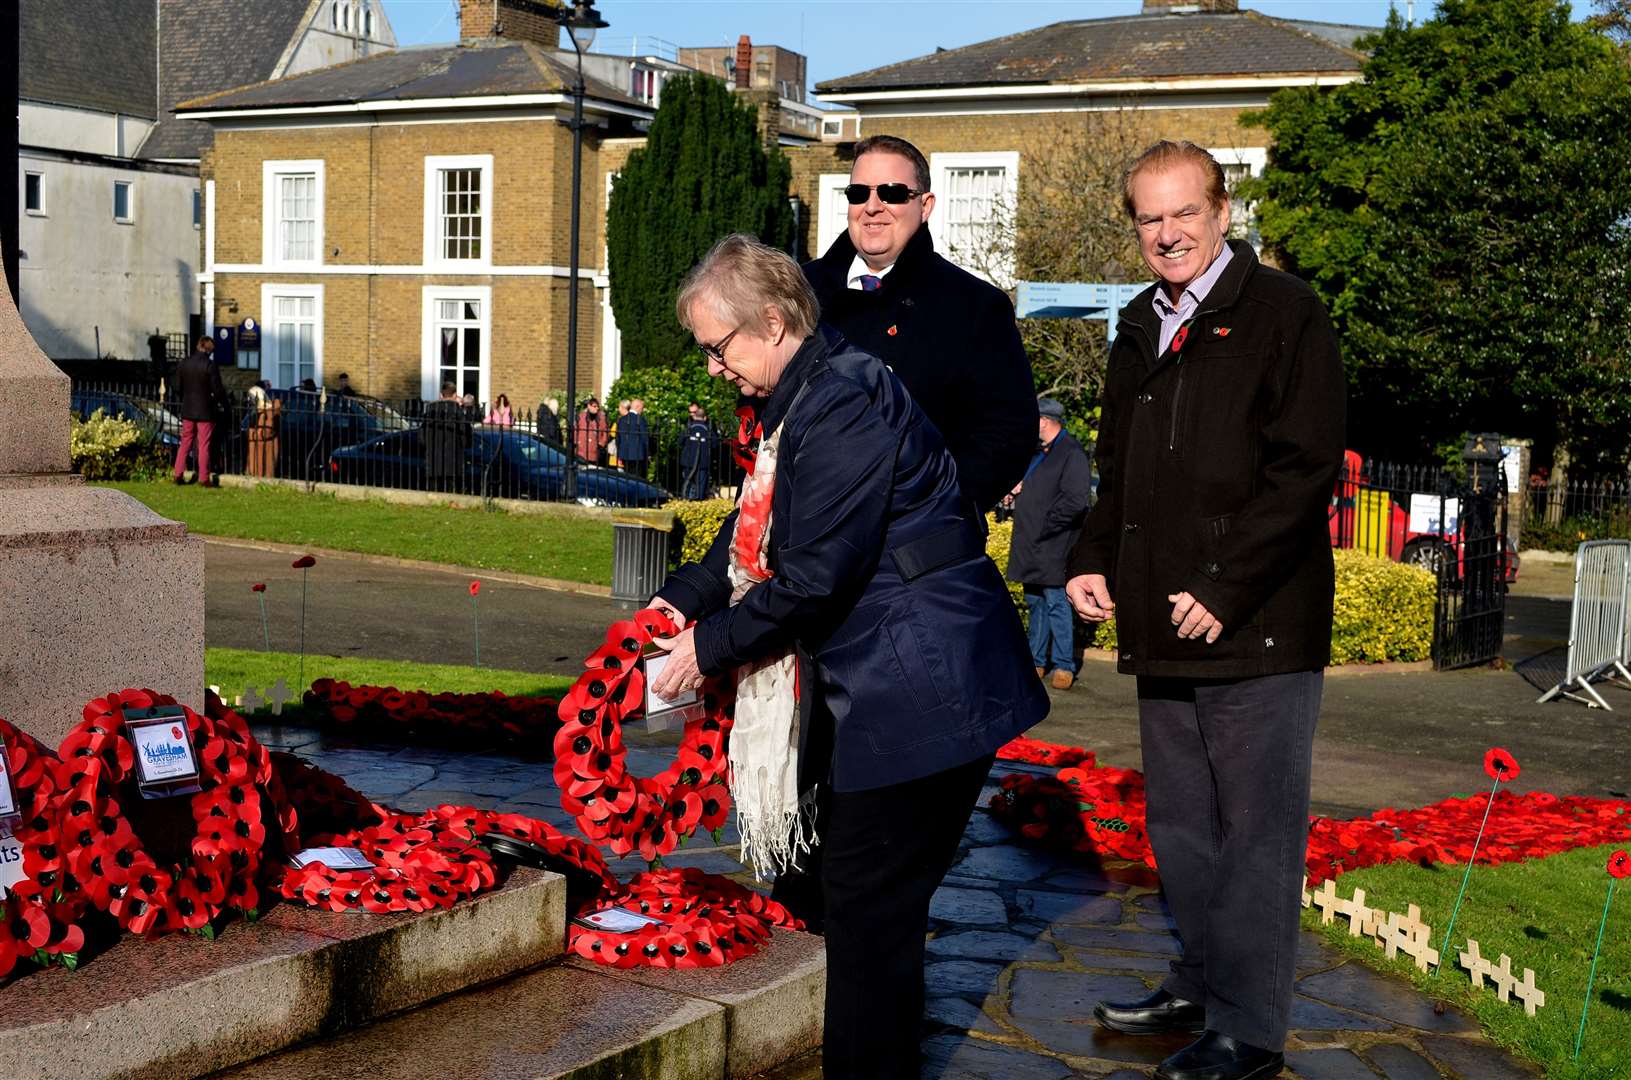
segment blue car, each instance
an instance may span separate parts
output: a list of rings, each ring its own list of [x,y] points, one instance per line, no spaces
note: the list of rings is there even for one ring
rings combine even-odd
[[[473,428],[463,475],[447,486],[449,490],[495,497],[556,501],[564,498],[565,453],[532,433],[516,431]],[[387,433],[335,451],[328,460],[329,478],[332,482],[423,490],[429,488],[424,441],[419,428]],[[616,469],[580,463],[578,471],[578,503],[593,506],[654,507],[670,500],[666,490]]]
[[[324,467],[330,455],[339,448],[355,445],[382,433],[404,430],[412,424],[396,410],[373,398],[332,393],[324,395],[296,389],[273,389],[268,395],[284,404],[278,423],[279,441],[277,472],[279,476],[321,481]],[[247,427],[253,419],[246,410],[239,427]]]
[[[181,421],[163,405],[126,394],[113,391],[75,388],[71,393],[71,412],[82,420],[87,420],[99,409],[107,416],[128,420],[155,438],[159,444],[171,450],[179,448]]]

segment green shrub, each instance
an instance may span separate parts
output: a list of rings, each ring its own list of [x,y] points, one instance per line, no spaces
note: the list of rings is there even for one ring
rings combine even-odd
[[[171,465],[169,451],[132,422],[121,418],[108,416],[98,408],[87,421],[71,418],[70,452],[72,468],[89,481],[118,481],[149,478]]]
[[[1347,549],[1334,551],[1336,572],[1332,635],[1332,665],[1423,660],[1431,656],[1436,587],[1433,575],[1424,569]]]
[[[716,536],[720,527],[735,505],[732,500],[723,498],[703,501],[674,500],[662,507],[674,514],[680,541],[677,559],[679,564],[698,562],[705,555]]]
[[[1590,540],[1631,538],[1631,513],[1621,508],[1604,513],[1572,516],[1555,523],[1533,516],[1524,523],[1521,535],[1521,548],[1573,553],[1580,543]]]

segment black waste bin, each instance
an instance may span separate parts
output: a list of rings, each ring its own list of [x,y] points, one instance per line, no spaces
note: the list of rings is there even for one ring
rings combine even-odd
[[[657,591],[667,575],[669,542],[673,524],[672,515],[653,514],[649,516],[614,515],[612,599],[634,606],[644,605]]]

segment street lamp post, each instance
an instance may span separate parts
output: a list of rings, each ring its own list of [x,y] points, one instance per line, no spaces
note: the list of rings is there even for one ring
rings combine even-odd
[[[561,7],[557,19],[567,30],[576,54],[576,75],[572,90],[573,103],[572,134],[572,199],[570,219],[570,237],[566,396],[567,408],[564,487],[565,499],[576,501],[578,474],[576,456],[576,378],[578,314],[581,182],[581,153],[583,121],[583,103],[586,91],[583,70],[583,54],[592,45],[596,31],[607,26],[590,1],[579,0],[569,9]]]

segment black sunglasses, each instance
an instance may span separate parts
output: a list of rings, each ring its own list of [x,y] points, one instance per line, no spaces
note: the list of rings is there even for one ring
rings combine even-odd
[[[741,326],[733,330],[718,342],[714,344],[698,342],[698,346],[704,355],[721,364],[724,364],[724,349],[739,331]]]
[[[928,193],[910,188],[907,184],[899,182],[891,182],[874,186],[855,183],[849,184],[843,190],[849,205],[862,205],[869,201],[871,191],[876,190],[879,200],[884,203],[895,205],[907,203],[909,199]]]

